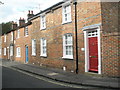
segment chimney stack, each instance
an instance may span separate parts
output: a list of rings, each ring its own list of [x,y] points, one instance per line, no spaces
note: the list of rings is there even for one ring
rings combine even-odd
[[[19,26],[21,26],[25,24],[25,22],[24,17],[22,20],[20,16],[19,22]]]
[[[28,13],[27,17],[28,15],[28,19],[34,16],[33,11],[30,11],[29,9]]]
[[[12,29],[16,29],[18,25],[17,24],[16,22],[12,21]]]

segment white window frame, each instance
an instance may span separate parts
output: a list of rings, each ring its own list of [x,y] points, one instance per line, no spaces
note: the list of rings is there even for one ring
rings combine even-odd
[[[11,32],[11,41],[13,41],[13,32]]]
[[[44,14],[40,16],[40,30],[46,29],[46,15]]]
[[[0,55],[2,55],[2,48],[0,46]]]
[[[25,27],[24,33],[26,37],[29,35],[28,31],[28,27]]]
[[[2,43],[2,37],[0,37],[0,46]]]
[[[10,56],[13,56],[13,46],[10,46]]]
[[[4,42],[6,42],[6,35],[4,35]]]
[[[17,38],[20,38],[20,30],[18,28],[17,33]]]
[[[4,48],[4,56],[6,56],[6,48]]]
[[[71,33],[69,34],[65,34],[63,37],[63,57],[61,58],[69,59],[73,59],[73,37]],[[69,38],[70,40],[69,41],[72,41],[70,42],[72,43],[68,44],[65,43],[67,42],[68,43],[68,39],[67,40],[66,37],[67,35],[67,39],[69,35],[70,37]],[[68,50],[67,52],[66,47],[72,47],[70,48],[72,49],[67,48],[69,49]],[[67,55],[66,53],[70,54],[70,51],[71,50],[71,55]]]
[[[21,49],[22,48],[18,47],[16,49],[16,57],[21,57]]]
[[[32,39],[32,56],[36,56],[36,40],[34,39]]]
[[[71,5],[70,2],[63,4],[63,6],[62,6],[62,24],[69,23],[72,22],[72,16],[71,16]],[[67,17],[65,17],[67,15]],[[67,9],[67,10],[64,10]],[[66,19],[68,19],[66,20]],[[67,8],[66,8],[67,7]],[[65,12],[66,11],[66,12]]]
[[[40,40],[41,42],[41,55],[39,56],[47,57],[47,40],[45,38],[41,38]]]

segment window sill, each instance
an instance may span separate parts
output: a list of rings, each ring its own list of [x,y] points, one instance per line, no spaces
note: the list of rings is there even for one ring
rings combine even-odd
[[[18,39],[20,38],[15,38]]]
[[[31,56],[35,56],[37,55],[33,55]]]
[[[40,57],[47,57],[47,55],[40,55]]]
[[[61,58],[65,59],[69,59],[73,60],[73,57],[72,57],[65,56]]]
[[[28,37],[28,35],[24,36],[27,37]]]
[[[15,56],[18,57],[22,57],[20,56]]]
[[[68,21],[66,22],[62,22],[62,25],[72,23],[72,21]]]
[[[46,28],[42,28],[39,30],[46,30]]]

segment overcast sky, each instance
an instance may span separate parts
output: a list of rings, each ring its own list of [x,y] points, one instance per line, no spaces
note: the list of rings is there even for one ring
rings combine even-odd
[[[33,10],[34,14],[39,13],[40,9],[43,10],[63,0],[0,0],[0,2],[4,3],[5,4],[0,4],[0,23],[3,22],[13,21],[18,22],[18,21],[20,17],[23,18],[27,19],[28,10]],[[120,0],[101,0],[104,1],[120,1]],[[95,1],[93,0],[86,0],[89,1]],[[77,0],[80,1],[85,1],[83,0]]]
[[[5,4],[0,4],[0,23],[5,22],[12,21],[16,21],[17,23],[20,17],[27,19],[25,18],[27,18],[28,10],[33,10],[34,13],[39,13],[40,9],[43,10],[57,3],[58,2],[63,1],[61,0],[0,0],[0,1],[4,3]]]

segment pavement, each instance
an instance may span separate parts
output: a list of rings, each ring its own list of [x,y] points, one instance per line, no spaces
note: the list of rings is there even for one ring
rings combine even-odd
[[[103,88],[118,89],[120,90],[120,88],[119,84],[120,78],[104,77],[94,74],[76,74],[71,72],[65,71],[61,70],[63,69],[50,68],[42,66],[38,66],[31,64],[24,64],[19,62],[7,60],[1,60],[0,61],[2,61],[2,66],[10,67],[18,69],[29,73],[37,75],[50,79],[57,81],[63,82],[71,84],[86,86],[99,87]]]

